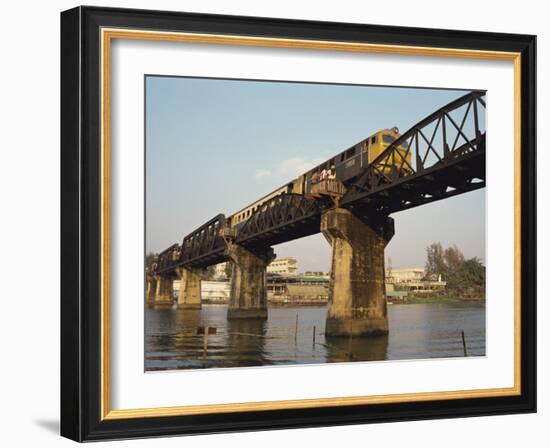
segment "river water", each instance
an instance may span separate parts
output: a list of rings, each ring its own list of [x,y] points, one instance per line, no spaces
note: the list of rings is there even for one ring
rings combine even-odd
[[[160,370],[232,367],[358,361],[432,358],[465,356],[460,331],[464,331],[468,356],[485,356],[485,306],[481,303],[432,303],[428,304],[396,304],[388,306],[390,332],[388,336],[381,336],[366,338],[324,338],[326,307],[270,307],[268,320],[226,320],[227,305],[203,305],[202,310],[154,309],[146,308],[145,321],[145,370]],[[203,335],[197,333],[197,327],[215,327],[216,334],[209,334],[205,352]],[[296,332],[296,315],[298,323]]]

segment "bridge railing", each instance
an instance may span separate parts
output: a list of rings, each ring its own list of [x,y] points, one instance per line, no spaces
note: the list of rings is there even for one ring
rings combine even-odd
[[[189,263],[202,257],[208,256],[216,252],[224,250],[225,244],[220,235],[221,229],[225,228],[227,224],[225,215],[219,214],[192,232],[183,239],[181,246],[182,250],[178,262],[181,264]]]
[[[176,243],[166,249],[157,256],[157,260],[153,266],[153,273],[161,273],[165,271],[173,269],[174,266],[177,266],[181,251],[180,246]]]
[[[485,93],[476,91],[465,95],[439,109],[415,125],[390,144],[364,171],[350,187],[342,200],[342,204],[348,204],[357,200],[385,185],[390,184],[403,177],[418,175],[435,166],[450,163],[454,160],[484,149],[485,138],[484,119],[486,104],[484,100]]]
[[[266,202],[259,207],[243,225],[238,232],[236,241],[239,243],[276,230],[288,226],[294,225],[320,213],[318,201],[306,198],[303,194],[286,193],[275,197]]]

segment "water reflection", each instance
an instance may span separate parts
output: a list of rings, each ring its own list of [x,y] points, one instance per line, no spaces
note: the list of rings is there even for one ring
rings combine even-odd
[[[234,365],[247,366],[262,365],[271,364],[265,353],[265,343],[267,323],[265,319],[234,319],[227,322],[227,332],[226,343],[227,349],[226,356]]]
[[[177,331],[182,335],[186,335],[188,336],[192,334],[196,328],[200,326],[202,322],[201,319],[202,314],[200,309],[175,309],[174,313],[176,317],[175,319],[176,327]]]
[[[400,305],[393,305],[389,308],[390,326],[388,359],[408,359],[450,357],[463,356],[463,349],[461,335],[461,331],[465,331],[467,350],[470,356],[485,356],[485,306],[481,303],[434,303],[432,304]]]
[[[465,331],[468,356],[485,356],[485,308],[483,304],[456,303],[444,304],[391,305],[388,309],[390,331],[389,335],[364,338],[324,338],[326,307],[282,308],[270,307],[267,321],[260,319],[226,320],[227,307],[223,305],[206,305],[200,310],[156,309],[147,308],[145,327],[146,344],[145,365],[146,370],[157,370],[256,366],[282,364],[302,364],[315,363],[451,357],[464,356],[460,331]],[[200,328],[211,327],[216,334],[209,334],[206,342]]]
[[[387,352],[389,339],[388,335],[377,335],[361,338],[326,337],[327,362],[371,361],[387,360]]]

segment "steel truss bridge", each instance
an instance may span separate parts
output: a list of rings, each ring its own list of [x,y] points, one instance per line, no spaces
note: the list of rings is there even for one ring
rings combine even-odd
[[[480,125],[486,109],[485,93],[474,91],[440,108],[406,131],[370,164],[363,171],[353,182],[345,184],[347,190],[338,204],[371,225],[386,219],[390,214],[485,187],[485,161],[486,133]],[[276,196],[259,207],[239,229],[229,229],[225,215],[219,214],[183,238],[181,245],[174,244],[159,254],[153,273],[167,275],[175,272],[177,267],[192,268],[202,268],[228,260],[226,249],[228,239],[252,251],[260,252],[274,245],[318,233],[322,211],[334,205],[329,198],[316,198],[306,195],[290,193]]]

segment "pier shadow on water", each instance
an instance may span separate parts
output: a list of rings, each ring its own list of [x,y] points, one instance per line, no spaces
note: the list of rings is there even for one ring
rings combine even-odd
[[[387,359],[388,343],[389,339],[388,335],[378,335],[366,337],[357,338],[335,337],[326,337],[326,362],[339,362],[362,361],[378,361]]]
[[[228,320],[227,325],[227,332],[226,339],[227,351],[225,355],[234,365],[243,366],[254,366],[271,364],[265,352],[265,346],[267,323],[265,319],[237,319],[235,320]]]

